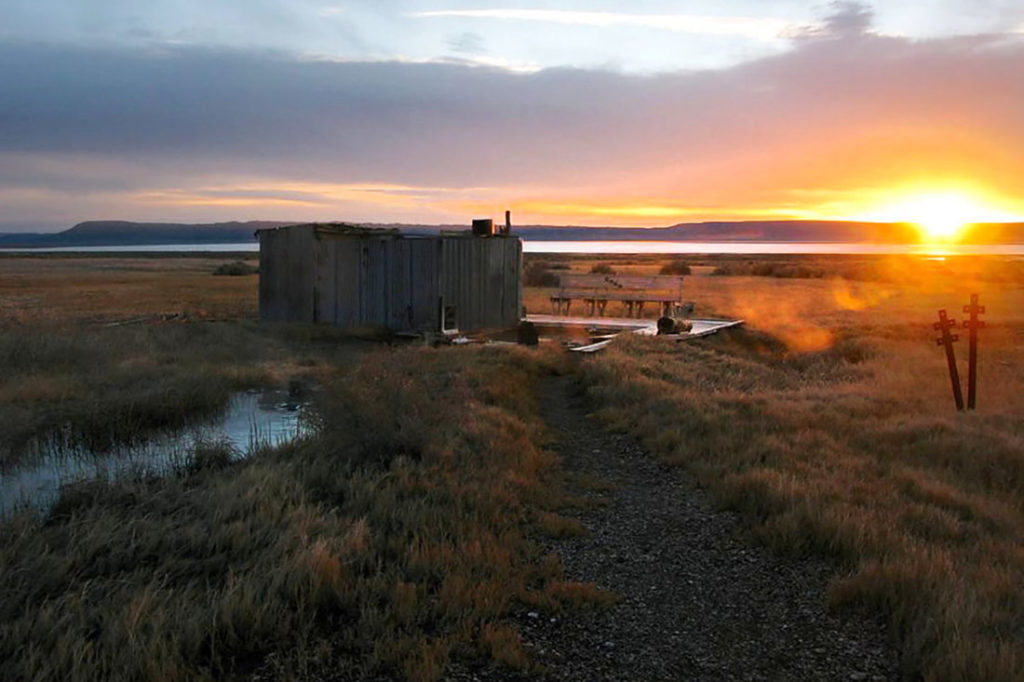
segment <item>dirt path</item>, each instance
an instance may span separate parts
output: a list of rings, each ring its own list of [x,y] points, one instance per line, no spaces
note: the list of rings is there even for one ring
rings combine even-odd
[[[587,408],[571,378],[550,379],[543,388],[543,407],[551,425],[561,436],[556,448],[570,477],[583,475],[613,486],[605,492],[577,492],[606,498],[605,503],[575,515],[590,532],[586,537],[556,541],[552,547],[563,556],[569,578],[592,582],[619,595],[619,604],[605,611],[553,620],[530,613],[523,617],[524,641],[535,659],[546,667],[547,680],[882,680],[898,678],[894,654],[880,625],[851,614],[838,615],[826,612],[823,595],[832,570],[822,563],[782,560],[752,542],[734,515],[713,510],[704,494],[676,468],[661,464],[628,437],[610,434],[586,416]]]

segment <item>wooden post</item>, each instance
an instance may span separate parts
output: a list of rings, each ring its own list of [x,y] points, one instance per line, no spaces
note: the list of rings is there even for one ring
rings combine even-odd
[[[954,320],[948,319],[946,310],[942,309],[938,311],[939,321],[933,325],[935,329],[940,331],[941,335],[936,344],[945,347],[948,366],[955,403],[958,411],[963,411],[964,407],[959,375],[952,343],[958,340],[958,336],[950,333],[950,328],[957,326]]]
[[[985,307],[978,304],[979,294],[971,294],[970,304],[963,307],[963,312],[969,314],[969,319],[963,322],[963,327],[969,330],[969,364],[967,409],[975,410],[976,404],[977,360],[977,333],[979,328],[984,328],[985,322],[978,319],[978,315],[985,313]]]

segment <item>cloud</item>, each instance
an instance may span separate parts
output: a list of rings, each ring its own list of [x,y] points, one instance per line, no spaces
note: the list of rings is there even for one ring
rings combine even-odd
[[[482,38],[479,34],[471,32],[463,32],[449,38],[448,43],[449,49],[454,52],[466,54],[478,54],[485,51]]]
[[[446,10],[415,12],[411,16],[422,18],[462,18],[530,21],[582,26],[603,27],[630,27],[651,28],[690,34],[735,35],[763,39],[776,39],[794,27],[790,24],[778,19],[743,17],[694,15],[690,14],[653,14],[535,9],[484,9],[480,10]]]
[[[850,32],[841,40],[805,40],[784,54],[718,70],[635,76],[593,70],[549,69],[527,74],[448,63],[369,63],[302,60],[278,53],[170,47],[108,50],[0,43],[0,186],[4,186],[4,219],[26,221],[51,217],[167,217],[294,216],[367,220],[445,220],[519,203],[533,208],[523,221],[558,214],[567,222],[658,223],[739,215],[812,217],[824,207],[838,215],[855,207],[863,194],[911,182],[974,182],[1004,196],[1024,196],[1024,79],[1024,38],[1009,35],[914,41],[871,34],[856,17],[832,21]],[[366,189],[402,186],[402,192]]]
[[[833,2],[832,5],[834,11],[826,20],[825,25],[828,32],[838,36],[863,35],[871,28],[873,17],[873,11],[869,6],[860,2],[851,1]]]
[[[836,0],[829,5],[831,11],[820,24],[796,27],[787,34],[790,38],[853,38],[866,35],[872,32],[874,13],[871,7],[855,0]]]
[[[317,9],[316,12],[317,16],[328,18],[339,16],[345,14],[347,11],[346,7],[334,5],[335,6],[323,6]]]

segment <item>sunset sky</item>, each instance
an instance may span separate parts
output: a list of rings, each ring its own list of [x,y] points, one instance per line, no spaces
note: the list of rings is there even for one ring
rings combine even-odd
[[[263,219],[441,223],[512,212],[518,223],[659,226],[698,220],[837,218],[912,220],[921,210],[959,211],[972,220],[1024,220],[1024,3],[1019,0],[924,0],[870,4],[738,0],[654,2],[468,2],[457,0],[89,0],[0,0],[0,231],[62,229],[88,219],[187,221]]]

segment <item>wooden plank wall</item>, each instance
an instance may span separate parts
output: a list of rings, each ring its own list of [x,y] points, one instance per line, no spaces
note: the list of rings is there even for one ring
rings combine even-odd
[[[259,232],[260,248],[259,271],[259,301],[260,319],[264,321],[274,321],[284,319],[283,293],[283,282],[281,282],[284,258],[282,253],[284,237],[273,231],[268,230]]]
[[[313,255],[314,239],[312,231],[282,229],[278,230],[265,230],[260,232],[260,315],[262,320],[273,321],[293,321],[308,322],[313,321],[315,308]]]
[[[315,321],[315,279],[314,258],[315,236],[312,230],[288,230],[289,247],[287,302],[295,320],[307,322]]]
[[[315,279],[314,290],[314,322],[334,323],[336,319],[337,295],[338,291],[335,262],[337,246],[335,240],[316,239],[314,247],[314,275]]]
[[[440,327],[440,271],[441,245],[438,240],[428,239],[404,240],[408,248],[409,269],[408,290],[406,302],[410,312],[409,328],[419,331],[437,331]]]
[[[443,257],[441,291],[446,303],[456,306],[457,323],[459,330],[470,331],[478,329],[512,327],[519,322],[522,304],[521,273],[522,248],[520,239],[499,237],[479,238],[457,238],[443,239]]]
[[[386,269],[385,240],[378,238],[364,238],[359,240],[361,246],[360,261],[360,279],[357,293],[359,304],[359,325],[386,326],[385,318]]]
[[[317,234],[309,225],[260,232],[260,308],[262,320],[330,323],[342,328],[369,326],[406,331],[435,331],[440,329],[441,301],[456,308],[456,325],[462,331],[516,326],[520,318],[522,306],[521,276],[522,244],[518,238],[496,237],[452,237],[430,238]]]
[[[330,244],[332,259],[327,265],[333,269],[335,308],[333,323],[340,328],[352,328],[361,325],[361,302],[358,294],[362,279],[363,244],[361,240],[353,239],[332,239],[322,240]]]

